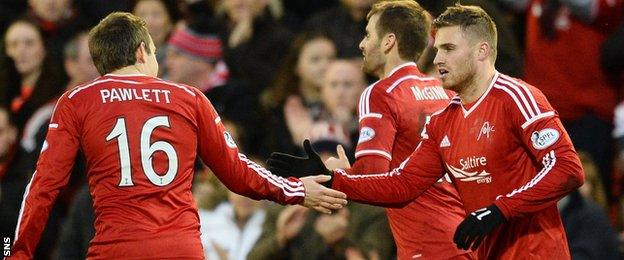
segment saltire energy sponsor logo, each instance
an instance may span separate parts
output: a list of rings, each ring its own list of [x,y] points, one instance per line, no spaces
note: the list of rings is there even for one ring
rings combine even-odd
[[[487,165],[487,160],[485,157],[481,157],[471,156],[473,157],[462,158],[459,162],[462,168],[458,168],[448,164],[446,164],[448,171],[458,180],[466,182],[472,181],[476,181],[478,183],[491,183],[492,179],[489,173],[484,170],[478,171],[480,170],[470,171],[471,169],[482,167]]]

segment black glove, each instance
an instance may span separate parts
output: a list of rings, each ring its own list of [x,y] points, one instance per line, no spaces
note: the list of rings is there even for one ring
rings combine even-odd
[[[298,178],[310,175],[325,174],[330,175],[333,173],[327,169],[323,163],[320,157],[311,146],[310,142],[307,138],[303,143],[303,145],[306,155],[305,157],[299,157],[283,153],[273,152],[267,161],[268,168],[272,173],[282,177],[298,177]],[[331,181],[323,183],[326,187],[331,187]]]
[[[477,210],[469,214],[458,226],[454,235],[454,241],[458,248],[466,250],[471,249],[476,250],[486,236],[487,235],[500,225],[506,221],[498,207],[493,204],[491,206]]]

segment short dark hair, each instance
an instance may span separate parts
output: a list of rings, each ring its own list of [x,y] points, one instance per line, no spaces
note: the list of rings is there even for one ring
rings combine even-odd
[[[431,24],[431,19],[427,11],[416,2],[412,0],[388,0],[375,3],[367,16],[367,20],[374,15],[379,13],[379,18],[377,24],[378,36],[382,36],[388,33],[395,33],[398,43],[398,51],[401,58],[407,60],[416,60],[427,46],[428,42]]]
[[[436,30],[444,27],[459,26],[463,32],[469,32],[474,36],[489,43],[492,49],[493,57],[494,61],[496,59],[497,49],[497,28],[491,17],[480,7],[476,6],[465,6],[457,3],[455,6],[448,7],[441,15],[434,20],[433,25]]]
[[[94,63],[99,73],[103,75],[113,71],[136,63],[136,59],[135,52],[142,42],[145,43],[145,47],[148,54],[152,52],[150,48],[151,39],[148,32],[145,21],[139,17],[126,12],[114,12],[106,17],[96,26],[89,32],[89,49]]]

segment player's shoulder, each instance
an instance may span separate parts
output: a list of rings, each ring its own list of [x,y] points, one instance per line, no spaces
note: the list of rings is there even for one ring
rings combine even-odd
[[[532,85],[519,79],[511,77],[505,74],[497,73],[496,79],[494,81],[492,87],[492,94],[498,98],[503,100],[506,104],[513,106],[518,106],[518,108],[525,110],[533,110],[533,112],[538,112],[538,110],[550,107],[544,94],[539,89]]]
[[[452,113],[457,109],[461,109],[461,100],[459,96],[455,95],[456,96],[453,96],[448,104],[442,108],[434,112],[430,115],[432,121],[442,120],[443,122],[448,115]]]
[[[149,85],[161,88],[171,89],[173,91],[179,91],[184,92],[191,96],[195,97],[197,93],[196,89],[184,84],[176,83],[158,78],[145,75],[117,75],[107,74],[85,83],[78,85],[67,92],[66,98],[70,99],[74,99],[81,96],[100,95],[99,91],[92,91],[108,87],[118,88],[124,85],[128,86],[137,85]]]

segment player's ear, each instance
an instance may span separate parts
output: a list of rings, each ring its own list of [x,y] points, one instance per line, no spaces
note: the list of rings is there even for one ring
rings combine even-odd
[[[136,62],[141,63],[145,63],[146,61],[147,53],[146,46],[145,42],[141,42],[135,52],[135,54]]]
[[[382,44],[382,49],[384,53],[386,53],[388,52],[397,44],[396,39],[396,35],[393,33],[389,33],[385,35]]]
[[[489,43],[484,41],[484,42],[479,43],[477,53],[479,62],[484,60],[489,59],[492,54],[492,50],[490,45]]]

